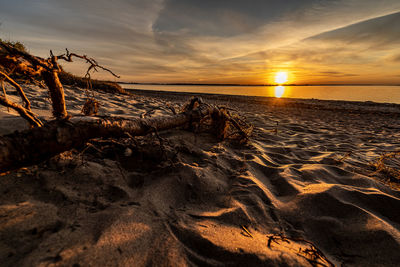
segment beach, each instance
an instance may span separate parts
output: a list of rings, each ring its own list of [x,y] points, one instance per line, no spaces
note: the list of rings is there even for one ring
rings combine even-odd
[[[290,266],[397,266],[400,261],[400,193],[399,180],[376,168],[376,163],[381,155],[400,151],[400,105],[362,102],[331,101],[180,93],[132,90],[130,96],[98,92],[93,93],[100,104],[99,115],[131,118],[171,115],[171,107],[177,108],[194,96],[200,96],[206,103],[226,107],[233,113],[238,113],[255,127],[250,140],[242,144],[230,140],[220,141],[208,132],[173,129],[142,137],[90,141],[84,146],[61,154],[38,165],[28,167],[0,175],[0,266]],[[35,86],[24,86],[25,92],[32,103],[32,109],[43,121],[51,119],[51,106],[48,99],[48,91]],[[26,122],[14,113],[0,106],[0,135],[28,128]],[[74,116],[80,115],[85,99],[85,90],[66,86],[65,91],[68,112]],[[394,169],[399,169],[400,162],[396,156],[384,162]],[[18,97],[9,89],[9,98],[18,102]]]

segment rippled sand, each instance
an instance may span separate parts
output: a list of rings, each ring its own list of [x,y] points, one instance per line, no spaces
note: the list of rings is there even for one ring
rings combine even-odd
[[[382,153],[399,150],[400,136],[400,108],[395,105],[309,100],[299,100],[202,95],[205,102],[227,106],[240,112],[256,128],[248,145],[239,145],[228,141],[218,142],[212,135],[176,129],[160,133],[163,145],[156,136],[138,138],[135,144],[126,139],[119,143],[103,142],[61,155],[39,165],[16,171],[0,177],[0,263],[7,266],[70,266],[219,265],[255,266],[300,265],[395,266],[400,262],[400,193],[396,184],[387,184],[385,174],[375,172],[370,163]],[[138,92],[130,97],[96,93],[96,97],[102,105],[100,114],[128,117],[170,115],[168,104],[177,106],[189,98],[190,94]],[[35,111],[45,119],[50,117],[49,105],[46,91],[32,86],[27,92]],[[25,122],[1,107],[0,133],[4,134],[26,127]],[[79,114],[84,100],[84,91],[68,87],[65,94],[71,114]]]

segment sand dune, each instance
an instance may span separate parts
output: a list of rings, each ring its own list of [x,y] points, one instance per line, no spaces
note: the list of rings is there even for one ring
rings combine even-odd
[[[39,165],[19,170],[0,177],[0,263],[5,266],[145,266],[149,265],[270,266],[329,265],[358,266],[397,266],[400,261],[400,193],[397,187],[384,181],[384,174],[375,174],[370,162],[386,151],[399,151],[400,135],[400,108],[394,105],[329,101],[276,99],[203,95],[204,101],[226,105],[241,112],[256,128],[249,144],[241,145],[227,141],[219,142],[208,133],[194,133],[178,129],[160,133],[164,142],[153,136],[115,142],[98,140],[91,146],[64,153]],[[177,105],[189,99],[189,94],[136,92],[134,96],[117,96],[104,93],[95,93],[101,104],[100,114],[125,117],[156,116],[170,113],[167,104]],[[30,86],[26,91],[36,112],[45,120],[50,118],[50,107],[45,90]],[[0,134],[6,134],[26,126],[24,121],[1,106]],[[84,101],[84,91],[67,86],[66,95],[69,112],[78,115]]]

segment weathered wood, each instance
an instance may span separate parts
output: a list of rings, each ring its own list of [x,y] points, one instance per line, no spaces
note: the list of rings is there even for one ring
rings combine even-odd
[[[43,125],[41,121],[37,118],[36,117],[30,110],[26,109],[20,105],[13,102],[8,99],[4,96],[0,96],[0,104],[13,109],[18,112],[20,116],[28,121],[31,126],[40,127]]]
[[[0,76],[2,76],[4,80],[11,84],[17,91],[20,96],[22,100],[25,104],[25,109],[30,110],[30,106],[31,106],[30,102],[26,96],[20,85],[17,83],[11,78],[6,74],[4,72],[0,71]]]
[[[65,119],[68,115],[65,103],[64,90],[58,76],[62,68],[58,65],[58,60],[63,60],[71,63],[73,57],[85,60],[90,65],[87,70],[85,77],[90,81],[90,72],[100,69],[108,72],[118,78],[120,77],[110,70],[98,64],[96,60],[85,55],[80,55],[66,51],[66,53],[55,57],[50,50],[50,57],[46,59],[31,55],[25,51],[22,51],[10,45],[0,42],[0,65],[9,69],[12,69],[18,73],[22,73],[28,77],[38,76],[42,77],[49,90],[52,103],[53,113],[54,117],[58,119]],[[13,80],[4,73],[0,72],[0,76],[2,76],[11,84],[15,87],[23,100],[26,104],[26,109],[30,110],[30,104],[21,87]]]
[[[89,65],[89,66],[84,77],[90,80],[91,74],[90,76],[90,71],[94,71],[97,72],[99,68],[100,69],[101,69],[108,72],[112,75],[117,78],[121,77],[113,72],[113,71],[98,64],[96,60],[85,55],[79,55],[75,53],[70,53],[68,49],[66,49],[66,54],[64,54],[57,56],[53,56],[53,55],[52,51],[50,51],[52,56],[51,57],[53,61],[57,61],[57,60],[61,59],[68,62],[73,62],[72,58],[74,57],[82,59],[86,61]]]
[[[114,137],[116,138],[128,133],[133,136],[142,136],[152,132],[175,128],[193,122],[200,121],[200,119],[216,111],[216,108],[205,104],[202,104],[195,109],[174,115],[132,120],[116,118],[75,117],[68,120],[58,120],[52,121],[40,127],[7,135],[0,137],[0,173],[26,166],[39,163],[44,160],[63,152],[82,145],[92,138],[105,137],[103,138]]]
[[[52,103],[52,108],[53,116],[59,119],[67,118],[68,114],[66,108],[65,100],[64,91],[63,87],[59,79],[57,70],[53,70],[51,71],[43,71],[42,74],[43,79],[49,90]]]

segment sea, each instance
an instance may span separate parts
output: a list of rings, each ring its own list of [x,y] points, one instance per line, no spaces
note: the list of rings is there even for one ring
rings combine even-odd
[[[400,104],[400,86],[370,85],[340,85],[296,86],[250,86],[210,85],[171,85],[149,84],[125,84],[120,84],[124,89],[130,89],[181,92],[213,94],[238,95],[251,96],[258,96],[284,98],[312,99],[329,100],[360,101],[362,102],[367,101],[382,103],[391,103]]]

